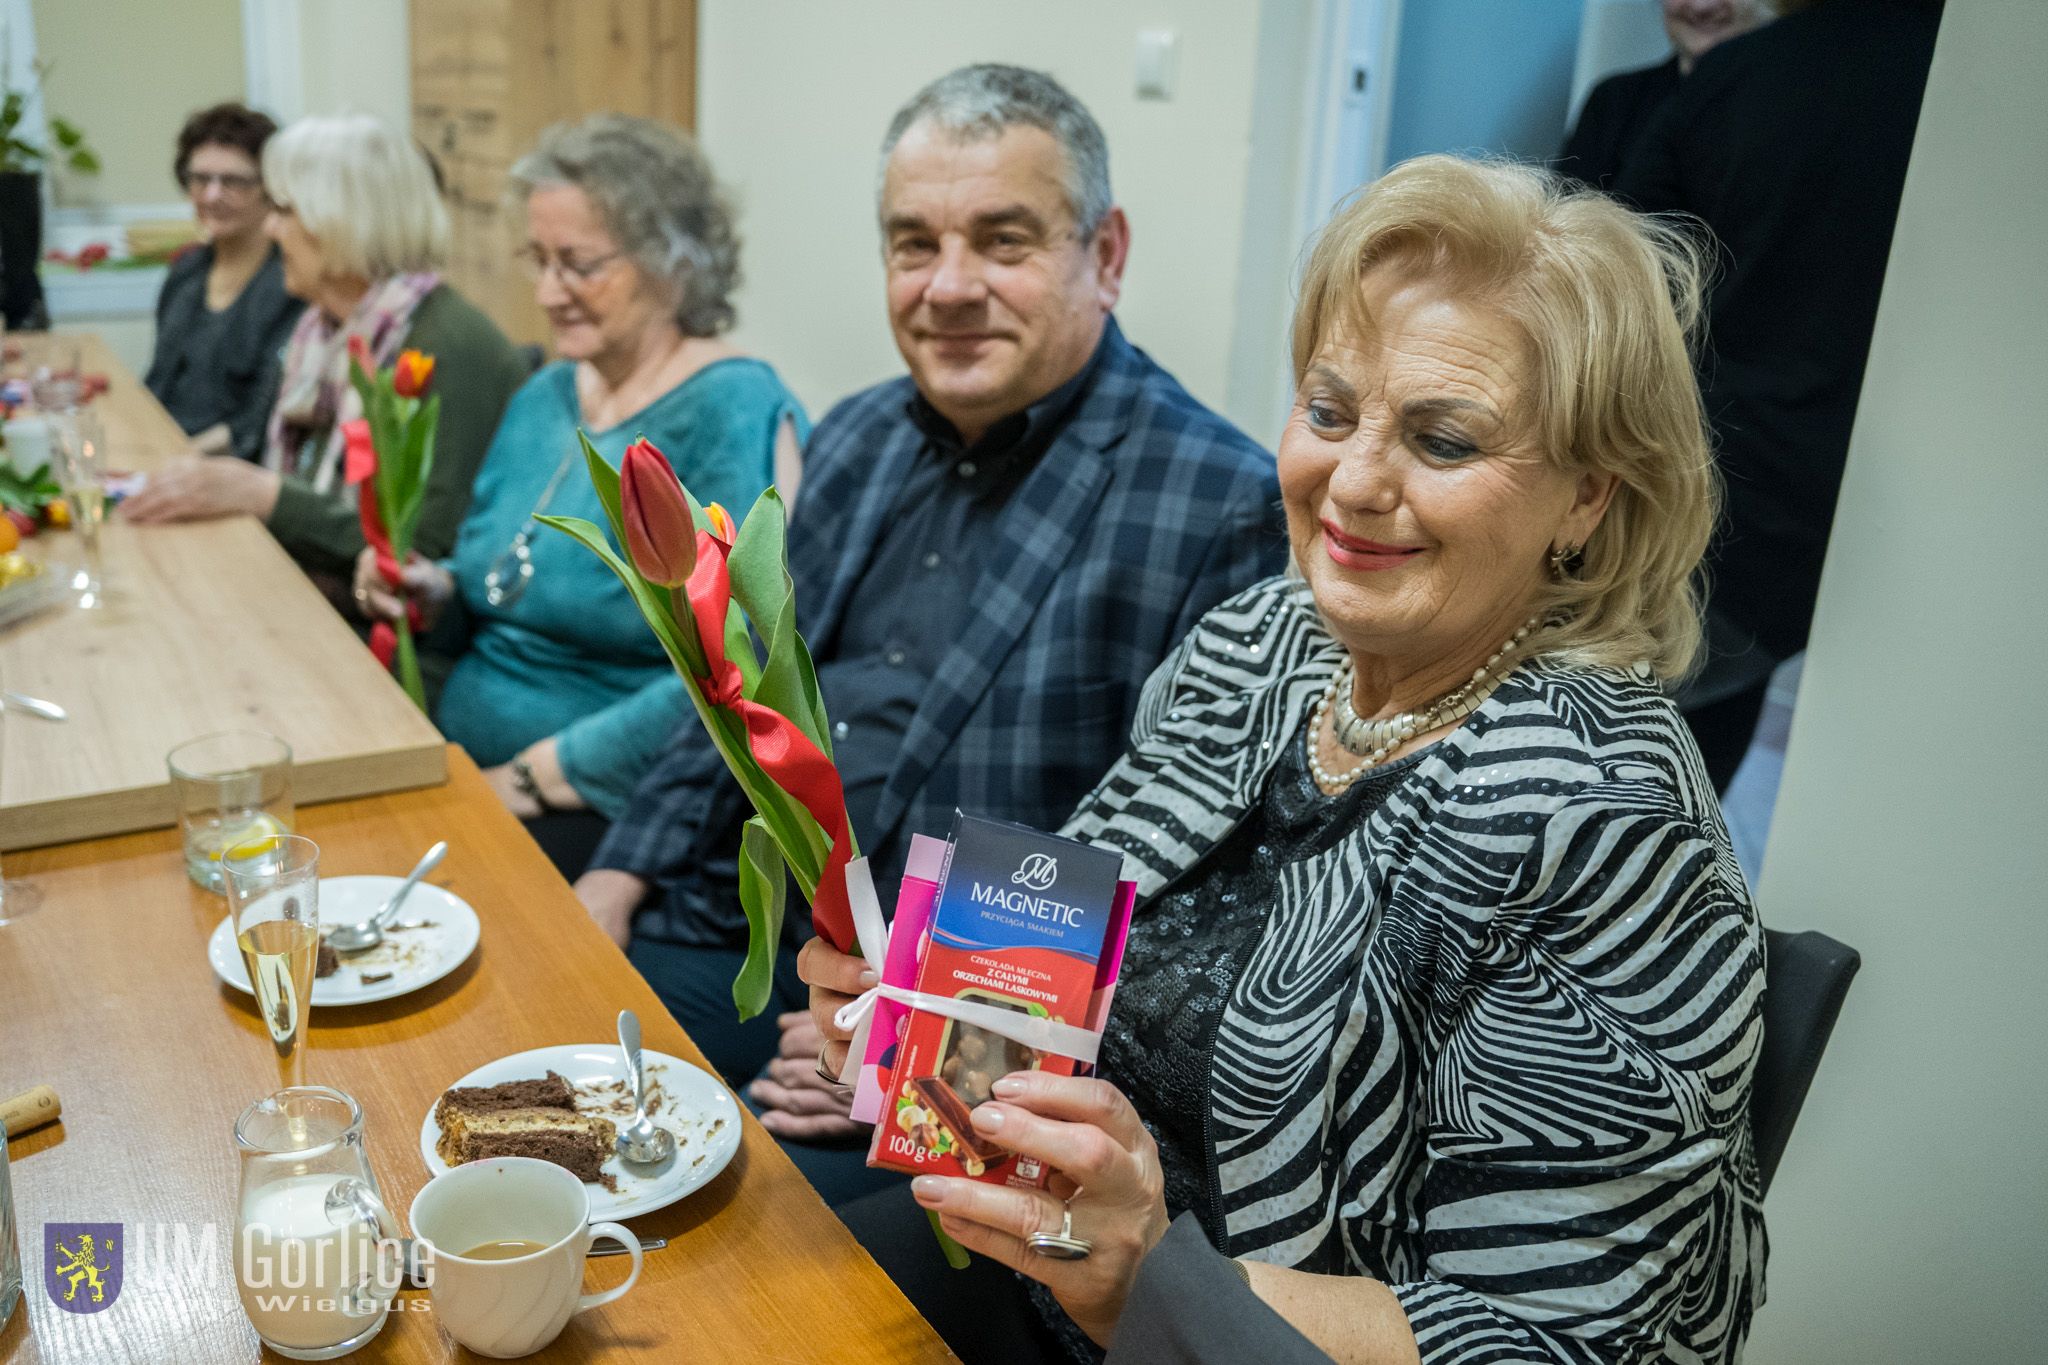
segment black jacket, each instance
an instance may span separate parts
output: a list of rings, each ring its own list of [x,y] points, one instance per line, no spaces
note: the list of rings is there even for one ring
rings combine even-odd
[[[1686,78],[1631,157],[1614,189],[1647,211],[1676,210],[1701,217],[1721,244],[1723,258],[1709,298],[1708,348],[1699,376],[1729,493],[1724,527],[1710,560],[1714,608],[1755,634],[1780,659],[1805,646],[1940,13],[1939,6],[1891,0],[1827,0],[1712,49]]]
[[[181,423],[193,435],[223,421],[230,427],[232,454],[251,461],[261,458],[266,425],[278,394],[282,350],[305,305],[284,292],[282,261],[275,247],[226,312],[216,345],[203,352],[190,344],[192,328],[206,307],[206,283],[213,261],[212,247],[206,244],[186,251],[173,262],[158,299],[155,350],[144,384],[168,408],[181,375],[190,367],[206,367],[219,378],[204,412],[182,412]]]

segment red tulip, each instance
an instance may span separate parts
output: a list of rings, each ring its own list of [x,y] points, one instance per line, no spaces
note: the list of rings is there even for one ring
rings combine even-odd
[[[435,366],[434,357],[413,349],[406,349],[401,352],[394,371],[394,390],[400,398],[420,398],[424,395],[431,381]]]
[[[696,561],[695,530],[680,483],[665,457],[650,443],[641,438],[628,446],[621,464],[621,509],[629,557],[643,579],[672,589],[687,583]]]

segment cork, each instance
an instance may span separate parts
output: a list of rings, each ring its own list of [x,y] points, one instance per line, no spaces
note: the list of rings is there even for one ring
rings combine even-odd
[[[0,1126],[4,1126],[6,1137],[11,1137],[58,1119],[61,1114],[61,1103],[54,1089],[44,1084],[0,1102]]]

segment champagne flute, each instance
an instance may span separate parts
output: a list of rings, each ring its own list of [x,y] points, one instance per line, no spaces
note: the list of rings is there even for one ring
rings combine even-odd
[[[281,1083],[289,1088],[303,1084],[304,1052],[318,948],[318,846],[300,835],[266,835],[233,846],[222,858],[221,865],[237,940],[261,1018],[275,1049]]]
[[[86,610],[101,606],[104,600],[101,534],[107,503],[104,479],[106,464],[104,436],[97,416],[84,408],[75,408],[53,416],[57,450],[59,479],[71,511],[73,524],[87,563],[72,585],[79,594],[78,605]]]

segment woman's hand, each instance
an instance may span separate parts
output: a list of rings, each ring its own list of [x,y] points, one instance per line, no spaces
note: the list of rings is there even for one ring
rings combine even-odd
[[[1142,1260],[1163,1237],[1169,1224],[1163,1197],[1163,1175],[1154,1141],[1123,1094],[1106,1081],[1023,1070],[1001,1078],[991,1087],[994,1098],[971,1111],[976,1135],[1010,1151],[1039,1160],[1053,1169],[1052,1192],[1004,1187],[963,1178],[919,1176],[911,1184],[919,1204],[938,1213],[944,1230],[968,1249],[987,1255],[1045,1284],[1076,1323],[1099,1345],[1108,1346]],[[1056,1260],[1028,1249],[1023,1240],[1034,1233],[1061,1231],[1063,1193],[1072,1216],[1072,1235],[1093,1243],[1090,1255],[1079,1261]]]
[[[438,564],[412,553],[400,571],[401,585],[396,591],[387,585],[377,568],[375,551],[367,546],[359,554],[354,573],[353,596],[358,608],[368,620],[396,622],[404,615],[408,599],[419,606],[421,631],[430,629],[454,592],[455,586],[452,574]]]
[[[778,1056],[769,1062],[765,1074],[748,1085],[747,1094],[761,1109],[761,1124],[774,1135],[806,1142],[852,1138],[868,1131],[868,1125],[857,1123],[849,1116],[851,1097],[846,1088],[825,1081],[817,1071],[817,1057],[825,1040],[810,1013],[792,1012],[777,1017],[781,1033]]]
[[[231,456],[182,459],[150,475],[142,491],[121,502],[120,515],[134,523],[148,525],[208,519],[243,513],[267,520],[279,497],[280,476],[275,472]]]
[[[863,959],[839,952],[820,938],[812,938],[800,950],[797,966],[800,978],[810,986],[810,1014],[824,1042],[821,1055],[822,1063],[835,1074],[842,1074],[852,1033],[839,1028],[834,1019],[837,1011],[861,993],[878,983],[876,975]]]

